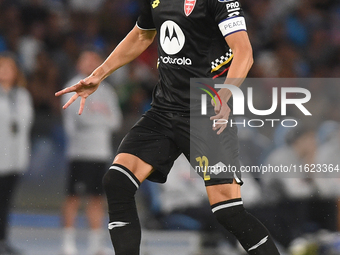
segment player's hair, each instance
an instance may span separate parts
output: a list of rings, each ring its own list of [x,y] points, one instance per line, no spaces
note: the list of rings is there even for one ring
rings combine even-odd
[[[11,60],[14,65],[16,73],[16,78],[13,85],[15,86],[22,87],[26,87],[27,83],[25,76],[20,67],[20,65],[16,56],[14,53],[6,51],[7,52],[2,52],[0,55],[0,62],[6,60]]]

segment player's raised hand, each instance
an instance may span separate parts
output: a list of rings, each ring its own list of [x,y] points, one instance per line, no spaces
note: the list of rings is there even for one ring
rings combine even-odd
[[[227,126],[230,113],[230,109],[228,105],[224,102],[221,104],[219,100],[212,100],[212,102],[211,102],[214,107],[214,110],[216,114],[215,116],[210,117],[210,120],[215,120],[213,125],[213,129],[214,131],[218,130],[217,133],[218,135],[222,133]]]
[[[63,107],[63,109],[65,109],[69,106],[79,97],[81,97],[81,100],[78,114],[81,115],[83,111],[85,104],[86,98],[97,90],[101,81],[100,80],[100,79],[92,75],[91,75],[86,78],[82,80],[81,80],[76,84],[72,86],[66,88],[55,93],[55,96],[60,96],[66,94],[66,93],[75,92],[75,93]]]

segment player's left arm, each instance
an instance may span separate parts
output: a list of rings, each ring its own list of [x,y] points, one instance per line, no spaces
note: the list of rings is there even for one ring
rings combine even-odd
[[[224,83],[234,85],[240,87],[242,83],[246,77],[253,63],[253,54],[252,49],[247,32],[245,31],[240,31],[235,33],[228,35],[225,39],[227,43],[231,49],[234,55],[233,60],[230,66],[227,77]],[[210,118],[213,119],[229,119],[230,109],[227,104],[232,94],[231,94],[230,90],[224,88],[217,91],[221,98],[222,105],[215,105],[215,111],[216,115]],[[214,130],[218,130],[217,135],[223,132],[227,125],[222,124],[220,125],[215,125]],[[216,102],[220,102],[217,99]]]
[[[246,77],[253,63],[253,54],[252,47],[249,40],[248,33],[245,31],[241,31],[228,35],[225,39],[232,51],[234,56],[226,79],[224,84],[231,84],[240,87],[242,83]],[[221,89],[219,92],[220,96],[226,101],[223,102],[228,102],[231,96],[231,92],[227,89]]]
[[[251,45],[249,39],[247,31],[240,31],[229,35],[225,39],[227,43],[231,49],[233,53],[233,59],[229,69],[227,77],[224,83],[227,84],[231,84],[240,87],[242,83],[246,77],[253,63],[253,54]],[[222,102],[228,102],[231,96],[230,90],[226,89],[220,89],[218,93],[220,95]]]

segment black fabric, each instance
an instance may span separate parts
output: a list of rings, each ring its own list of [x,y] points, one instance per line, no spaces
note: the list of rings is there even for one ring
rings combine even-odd
[[[196,0],[192,12],[186,16],[185,9],[186,5],[184,0],[141,0],[141,6],[140,15],[137,22],[138,26],[145,29],[156,28],[157,34],[159,62],[158,67],[160,78],[154,90],[153,97],[153,105],[168,111],[188,111],[190,102],[189,93],[190,95],[190,78],[206,78],[225,77],[233,56],[218,26],[224,20],[229,18],[244,17],[239,1]],[[231,10],[226,6],[232,4],[239,6],[235,12],[230,12]],[[217,63],[218,67],[214,64]]]
[[[91,195],[98,196],[103,194],[102,180],[108,166],[107,162],[95,161],[90,161],[79,160],[75,161],[71,161],[69,167],[69,172],[67,194],[70,195]]]
[[[138,24],[139,28],[147,30],[151,29],[155,29],[155,25],[153,23],[152,15],[150,5],[150,1],[147,1],[143,0],[138,2],[140,2],[140,14],[137,21],[137,26]]]
[[[225,206],[231,205],[236,202],[243,201],[240,199],[235,199],[213,205],[212,204],[212,209],[215,210],[214,214],[221,225],[233,234],[234,234],[240,243],[247,252],[252,255],[275,255],[279,254],[279,253],[267,229],[253,216],[247,212],[244,208],[242,204],[219,209],[218,210],[219,206],[227,205]],[[262,243],[261,245],[261,240],[266,240]]]
[[[106,173],[103,179],[103,186],[107,196],[109,215],[109,230],[112,242],[116,255],[139,255],[141,235],[141,229],[136,207],[134,195],[137,189],[136,185],[134,183],[140,184],[137,178],[126,168],[118,164],[114,164],[111,166],[119,168],[119,170],[111,169]],[[134,182],[131,179],[132,178]]]
[[[6,240],[8,232],[8,230],[9,218],[8,220],[10,206],[12,201],[13,194],[19,177],[16,175],[11,174],[11,175],[0,176],[0,241],[2,241]]]
[[[152,166],[155,170],[148,178],[148,180],[156,182],[164,183],[175,159],[182,153],[191,161],[193,169],[197,163],[195,158],[203,155],[209,158],[210,165],[214,165],[220,161],[228,165],[233,165],[239,170],[237,129],[236,126],[226,128],[219,136],[212,130],[211,123],[209,119],[204,120],[200,119],[199,126],[206,126],[204,133],[200,132],[201,130],[190,125],[190,119],[189,114],[165,112],[155,108],[151,108],[129,132],[123,140],[118,149],[117,154],[122,153],[128,153],[136,156]],[[228,172],[224,172],[218,175],[212,174],[210,179],[205,181],[206,186],[230,183],[234,181],[234,173]],[[190,147],[190,142],[197,141],[201,142]],[[197,173],[204,179],[203,173],[199,172]],[[199,138],[193,140],[192,135]],[[240,173],[238,172],[238,178],[240,178]],[[213,152],[218,150],[218,154]],[[214,150],[210,149],[212,145]]]

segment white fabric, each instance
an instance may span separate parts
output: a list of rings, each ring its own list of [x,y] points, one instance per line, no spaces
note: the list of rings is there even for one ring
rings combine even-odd
[[[23,69],[28,73],[34,72],[33,71],[36,66],[36,62],[37,56],[42,49],[43,47],[43,43],[37,39],[32,36],[27,36],[22,38],[19,42],[18,50],[20,57],[22,60]]]
[[[104,252],[104,238],[105,234],[103,230],[104,229],[93,229],[89,231],[88,236],[88,242],[87,255],[102,254],[107,254],[105,253]]]
[[[31,97],[28,91],[23,88],[12,89],[8,94],[0,87],[0,161],[0,175],[23,172],[27,169],[29,162],[29,158],[31,149],[30,144],[30,131],[33,121],[33,106]],[[12,125],[13,121],[17,123],[18,128],[18,132],[15,136],[12,132]]]
[[[243,205],[243,201],[236,201],[238,202],[234,202],[221,205],[213,208],[212,211],[214,213],[219,210],[227,208],[236,206],[241,205]]]
[[[108,160],[113,156],[113,152],[111,144],[111,136],[112,132],[116,131],[120,128],[122,121],[122,114],[118,104],[118,99],[116,94],[112,87],[107,82],[103,81],[96,92],[87,98],[82,115],[78,115],[78,111],[80,103],[80,98],[79,98],[65,110],[63,110],[63,116],[64,124],[68,139],[68,145],[67,154],[70,159],[83,160]],[[76,84],[77,82],[85,77],[79,75],[70,80],[66,85],[66,87]],[[73,93],[62,96],[63,104],[66,103]]]
[[[244,17],[233,17],[235,18],[230,18],[219,23],[219,27],[221,32],[223,36],[227,36],[235,32],[240,31],[246,31],[246,23]]]
[[[136,187],[138,190],[139,186],[139,185],[129,173],[123,169],[117,166],[112,166],[111,165],[110,170],[115,170],[120,172],[127,176]]]
[[[62,254],[67,255],[77,255],[78,253],[78,251],[76,245],[76,231],[75,229],[71,227],[72,228],[65,228],[63,229],[62,248]]]

